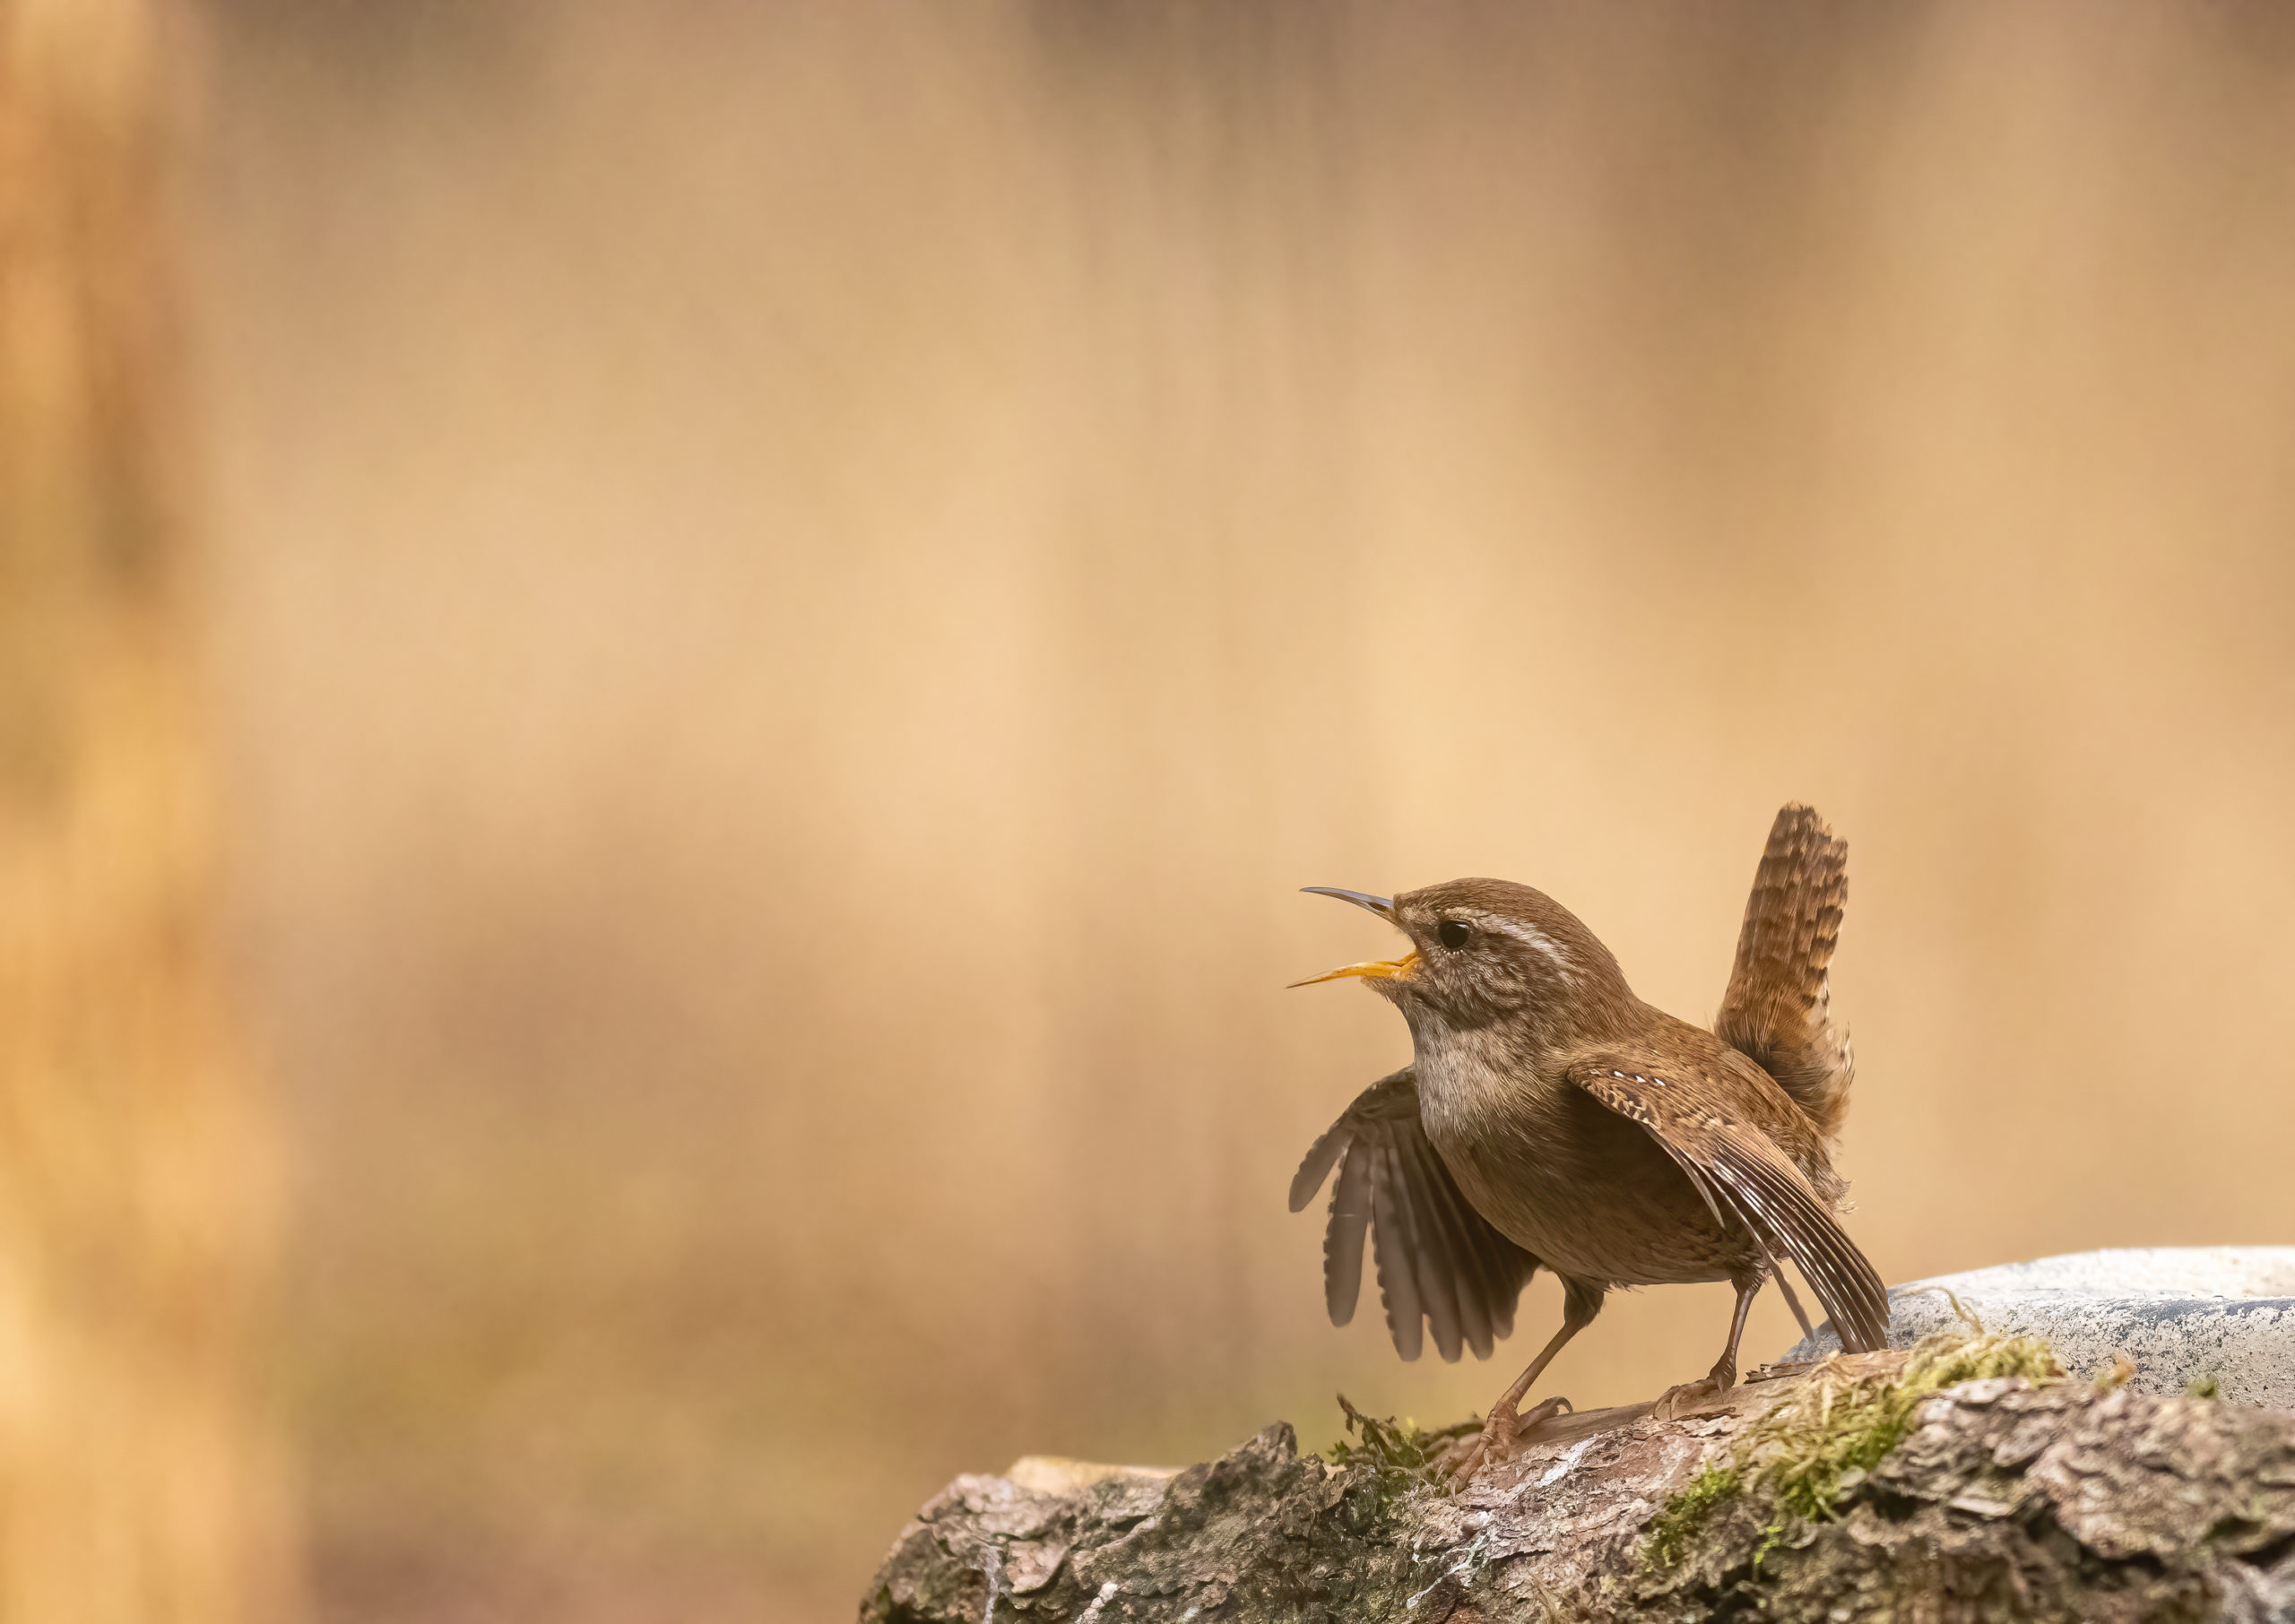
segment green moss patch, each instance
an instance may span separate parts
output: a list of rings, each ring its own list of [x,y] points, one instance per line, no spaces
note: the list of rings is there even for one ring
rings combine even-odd
[[[1441,1461],[1452,1440],[1479,1432],[1479,1423],[1471,1421],[1433,1430],[1422,1430],[1407,1417],[1400,1422],[1369,1417],[1357,1411],[1342,1394],[1337,1399],[1345,1415],[1345,1428],[1354,1439],[1341,1438],[1330,1450],[1330,1462],[1339,1468],[1368,1467],[1376,1473],[1383,1489],[1391,1493],[1421,1484],[1439,1484],[1447,1481]]]
[[[1741,1496],[1757,1497],[1768,1521],[1756,1561],[1783,1541],[1797,1522],[1832,1520],[1841,1495],[1850,1490],[1910,1432],[1920,1402],[1962,1381],[2019,1376],[2036,1382],[2061,1379],[2064,1373],[2047,1345],[2037,1338],[1955,1331],[1939,1333],[1915,1345],[1900,1369],[1889,1373],[1857,1372],[1837,1359],[1829,1361],[1747,1430],[1726,1461],[1710,1462],[1653,1521],[1642,1551],[1645,1566],[1663,1567],[1679,1560],[1720,1506]]]
[[[1673,1498],[1650,1525],[1642,1554],[1645,1565],[1652,1568],[1670,1567],[1678,1561],[1719,1506],[1739,1495],[1744,1490],[1744,1470],[1735,1465],[1725,1465],[1708,1461],[1689,1485]]]

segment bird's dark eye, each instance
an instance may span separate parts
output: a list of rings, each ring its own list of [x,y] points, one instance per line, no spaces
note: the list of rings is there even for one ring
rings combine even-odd
[[[1464,921],[1447,919],[1440,923],[1437,933],[1442,945],[1447,949],[1454,951],[1463,948],[1472,936],[1472,927]]]

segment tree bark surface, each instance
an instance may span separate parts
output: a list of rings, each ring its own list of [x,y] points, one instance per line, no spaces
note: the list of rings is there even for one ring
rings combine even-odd
[[[960,1476],[904,1529],[860,1610],[865,1624],[978,1624],[984,1620],[1419,1620],[1806,1619],[1832,1621],[1996,1620],[2295,1620],[2295,1413],[2011,1376],[1966,1382],[1922,1400],[1903,1438],[1870,1470],[1844,1476],[1829,1518],[1783,1515],[1758,1491],[1722,1495],[1660,1560],[1648,1532],[1708,1464],[1733,1460],[1750,1427],[1806,1378],[1754,1382],[1689,1418],[1658,1421],[1648,1405],[1564,1418],[1458,1496],[1358,1461],[1338,1468],[1298,1454],[1291,1428],[1278,1422],[1220,1459],[1174,1473],[1027,1460],[1005,1477]]]

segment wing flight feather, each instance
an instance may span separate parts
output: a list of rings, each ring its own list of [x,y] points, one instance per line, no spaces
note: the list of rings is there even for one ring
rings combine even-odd
[[[1870,1352],[1886,1346],[1889,1313],[1885,1287],[1805,1175],[1762,1127],[1728,1104],[1720,1088],[1700,1070],[1630,1047],[1581,1058],[1570,1069],[1571,1078],[1603,1104],[1641,1125],[1685,1173],[1710,1205],[1718,1196],[1773,1262],[1789,1259],[1816,1291],[1849,1352]]]
[[[1444,1360],[1456,1361],[1464,1347],[1487,1358],[1496,1340],[1510,1334],[1519,1294],[1539,1265],[1535,1257],[1495,1230],[1468,1202],[1423,1129],[1415,1072],[1407,1067],[1368,1088],[1309,1150],[1289,1190],[1291,1210],[1302,1211],[1336,1169],[1324,1248],[1326,1300],[1332,1324],[1347,1325],[1357,1302],[1367,1231],[1390,1337],[1402,1358],[1416,1359],[1429,1334]]]

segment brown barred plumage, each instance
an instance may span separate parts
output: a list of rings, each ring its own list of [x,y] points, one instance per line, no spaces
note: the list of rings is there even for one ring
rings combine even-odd
[[[1830,1141],[1838,1137],[1847,1112],[1854,1062],[1848,1029],[1833,1017],[1828,968],[1837,943],[1847,894],[1847,847],[1810,807],[1790,803],[1776,816],[1748,902],[1733,971],[1715,1026],[1716,1034],[1767,1070]]]

